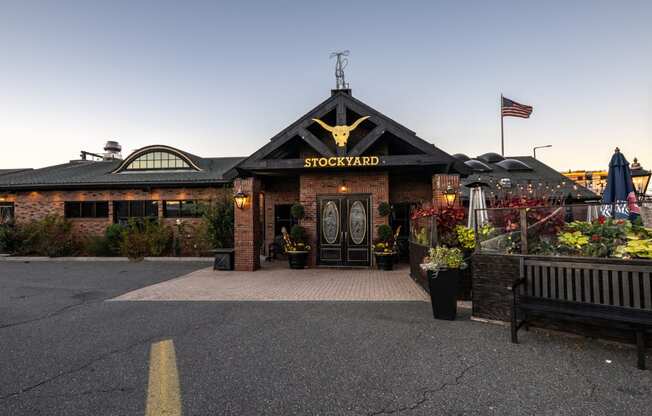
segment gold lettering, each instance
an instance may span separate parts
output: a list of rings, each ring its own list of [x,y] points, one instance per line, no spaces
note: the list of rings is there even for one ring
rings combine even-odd
[[[351,166],[352,164],[352,160],[355,158],[351,157],[346,157],[347,162],[347,166]]]
[[[319,167],[326,167],[327,165],[327,159],[325,158],[319,158],[318,161]]]
[[[365,166],[369,165],[370,163],[370,157],[366,156],[363,156],[362,159],[362,165]]]
[[[311,160],[310,158],[306,158],[305,160],[304,158],[304,167],[307,168],[311,167]]]
[[[344,158],[342,157],[338,157],[337,160],[337,166],[345,166],[344,162]]]
[[[378,165],[379,163],[379,157],[377,156],[371,156],[370,159],[370,164],[373,165]]]
[[[360,157],[355,157],[354,160],[353,166],[360,166],[361,164]]]
[[[333,167],[336,166],[336,158],[334,157],[329,157],[328,160],[328,165],[329,167]]]

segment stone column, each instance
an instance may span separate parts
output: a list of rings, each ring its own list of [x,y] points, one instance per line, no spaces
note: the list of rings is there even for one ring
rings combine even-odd
[[[446,200],[444,196],[444,192],[449,185],[458,193],[455,201],[454,206],[458,207],[462,207],[460,189],[460,177],[456,174],[436,174],[432,176],[432,189],[433,205],[440,208],[446,208],[447,206]]]
[[[260,182],[257,178],[252,177],[248,178],[236,179],[234,183],[234,191],[237,192],[241,190],[249,196],[244,207],[241,209],[236,206],[234,209],[234,237],[235,259],[235,270],[240,271],[253,271],[260,268],[260,256],[259,243],[262,241],[260,233],[260,208],[259,204]]]

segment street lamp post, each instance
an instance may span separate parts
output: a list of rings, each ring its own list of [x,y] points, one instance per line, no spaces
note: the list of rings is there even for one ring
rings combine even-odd
[[[549,148],[553,146],[549,144],[547,145],[533,147],[533,156],[536,160],[536,150],[538,149],[545,148]]]

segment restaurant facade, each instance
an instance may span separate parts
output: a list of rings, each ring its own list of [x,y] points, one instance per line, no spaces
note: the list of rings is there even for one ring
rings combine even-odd
[[[135,217],[155,217],[170,225],[179,221],[198,222],[196,204],[239,195],[244,202],[234,209],[235,270],[255,270],[260,267],[261,255],[269,255],[283,227],[289,230],[297,221],[290,214],[290,207],[297,202],[304,207],[305,215],[297,222],[306,229],[311,248],[308,264],[313,267],[369,267],[373,265],[372,245],[378,225],[387,224],[407,235],[411,208],[425,204],[446,206],[445,191],[460,193],[461,180],[486,171],[476,169],[475,161],[452,156],[417,136],[414,132],[352,96],[350,89],[337,89],[325,100],[274,136],[262,147],[247,158],[204,158],[169,146],[155,145],[139,149],[123,159],[116,154],[115,144],[98,160],[80,160],[40,169],[28,169],[0,174],[0,209],[19,223],[42,218],[49,214],[61,215],[71,220],[76,232],[82,234],[102,234],[109,224],[122,222]],[[393,216],[382,216],[378,209],[382,202],[390,203]],[[506,158],[504,167],[517,163]],[[490,169],[500,170],[502,160]],[[501,174],[508,174],[509,168],[505,167]],[[516,170],[523,171],[521,162]],[[461,205],[461,197],[454,202]]]

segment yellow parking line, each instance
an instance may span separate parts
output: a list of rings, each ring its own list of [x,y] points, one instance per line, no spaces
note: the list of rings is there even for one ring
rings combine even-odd
[[[178,416],[182,415],[181,408],[180,388],[174,344],[172,340],[164,340],[151,345],[150,353],[148,390],[146,408],[146,416]]]

